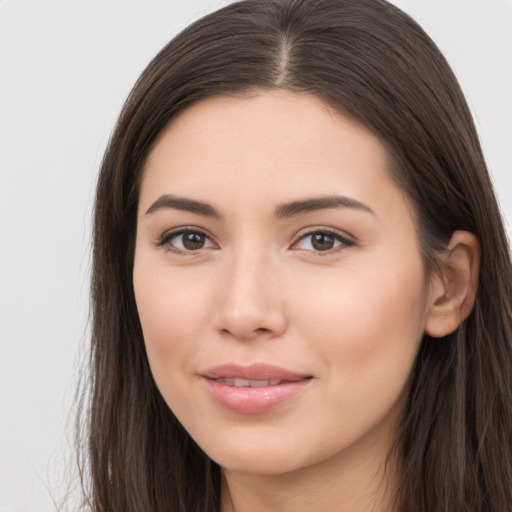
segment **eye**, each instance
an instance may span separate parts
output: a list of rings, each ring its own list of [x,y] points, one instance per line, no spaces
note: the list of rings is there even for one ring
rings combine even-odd
[[[216,246],[206,234],[200,231],[189,229],[181,229],[183,230],[169,232],[163,235],[157,245],[166,247],[170,250],[177,253],[187,253],[199,251],[203,249],[215,248]]]
[[[326,252],[335,251],[344,247],[349,247],[354,245],[354,242],[346,237],[336,232],[323,229],[325,230],[317,230],[306,234],[300,237],[298,241],[292,246],[293,249],[297,249],[318,252]]]

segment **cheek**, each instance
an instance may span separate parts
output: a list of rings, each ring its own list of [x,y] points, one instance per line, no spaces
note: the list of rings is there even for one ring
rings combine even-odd
[[[310,340],[327,368],[334,374],[333,378],[342,379],[352,384],[365,378],[381,380],[384,385],[395,378],[405,380],[411,368],[423,334],[426,303],[423,273],[420,265],[406,274],[386,271],[376,272],[359,272],[355,269],[351,269],[338,279],[334,276],[316,284],[315,288],[303,295],[302,311],[297,311],[295,316],[302,319],[302,327],[305,338]]]
[[[209,300],[209,294],[204,280],[187,278],[186,274],[173,272],[168,268],[160,268],[156,266],[145,266],[136,264],[134,270],[134,288],[137,306],[149,360],[154,371],[172,364],[183,363],[183,359],[189,351],[194,348],[194,341],[201,338],[200,334],[205,328],[205,320],[208,316]]]
[[[315,424],[310,430],[321,434],[317,440],[320,453],[331,451],[333,443],[340,447],[346,446],[358,439],[361,434],[389,421],[393,422],[401,410],[411,371],[422,338],[425,306],[425,299],[422,272],[414,272],[398,279],[386,272],[379,275],[360,274],[353,269],[342,278],[317,282],[317,286],[303,294],[302,309],[295,312],[295,317],[301,319],[301,339],[307,340],[307,346],[321,376],[322,398],[314,405],[318,409],[311,411],[311,422]]]

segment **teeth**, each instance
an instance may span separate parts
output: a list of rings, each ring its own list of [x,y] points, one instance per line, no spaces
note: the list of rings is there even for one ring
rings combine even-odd
[[[215,379],[217,382],[236,387],[258,387],[273,386],[281,383],[282,381],[278,379],[262,380],[251,380],[239,378],[223,378],[219,379]]]

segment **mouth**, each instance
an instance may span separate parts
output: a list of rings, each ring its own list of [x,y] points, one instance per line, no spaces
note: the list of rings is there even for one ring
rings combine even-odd
[[[292,382],[312,377],[311,375],[300,372],[297,372],[276,366],[263,363],[259,363],[248,365],[230,363],[214,367],[200,374],[204,377],[215,380],[224,380],[224,383],[233,386],[258,387],[258,383],[266,383],[266,385],[276,385],[283,381],[288,382]],[[251,383],[256,383],[252,386]]]
[[[261,380],[252,380],[240,378],[221,378],[217,379],[212,379],[219,383],[224,384],[235,387],[252,387],[250,388],[262,387],[273,386],[281,384],[287,381],[277,379]]]
[[[240,414],[261,414],[272,410],[288,402],[303,390],[307,388],[313,379],[312,375],[294,372],[275,366],[264,364],[256,364],[248,366],[229,364],[213,368],[201,374],[205,382],[211,397],[224,408]]]

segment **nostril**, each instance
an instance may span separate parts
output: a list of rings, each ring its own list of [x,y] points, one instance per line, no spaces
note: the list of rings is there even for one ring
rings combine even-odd
[[[253,334],[265,334],[271,332],[271,330],[266,328],[260,327],[262,328],[257,328],[252,331]],[[226,335],[230,334],[234,334],[228,328],[225,328],[221,329],[222,334],[226,334]]]
[[[231,301],[226,300],[222,302],[214,313],[213,319],[213,325],[216,331],[224,337],[232,337],[246,340],[264,338],[273,338],[281,335],[286,329],[287,322],[282,309],[278,306],[257,303],[254,301],[245,300]]]

